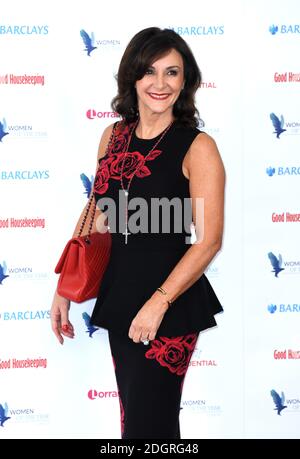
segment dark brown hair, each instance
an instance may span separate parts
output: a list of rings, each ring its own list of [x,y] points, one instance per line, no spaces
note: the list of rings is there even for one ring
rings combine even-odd
[[[173,114],[178,124],[191,127],[197,127],[199,115],[195,103],[195,94],[201,83],[201,74],[196,61],[191,50],[185,41],[175,31],[168,29],[160,29],[156,27],[151,27],[138,32],[130,41],[125,51],[121,60],[117,76],[118,90],[118,94],[112,101],[112,109],[121,115],[126,122],[131,122],[137,119],[138,113],[137,99],[135,87],[136,81],[141,79],[153,62],[169,53],[173,49],[180,53],[184,64],[184,88],[181,92],[173,108]]]

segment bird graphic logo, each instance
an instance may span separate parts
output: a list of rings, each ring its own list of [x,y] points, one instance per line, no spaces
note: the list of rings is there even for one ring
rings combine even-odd
[[[284,405],[285,400],[285,396],[283,392],[281,392],[281,397],[274,389],[270,392],[274,402],[275,406],[274,410],[276,410],[278,415],[281,415],[281,411],[287,407],[288,406]]]
[[[94,39],[94,33],[92,33],[89,35],[83,28],[80,32],[81,37],[85,46],[85,50],[83,51],[86,51],[88,56],[90,56],[91,52],[97,48],[94,44],[95,40]]]
[[[1,123],[1,120],[0,123],[0,142],[2,142],[2,140],[5,136],[9,134],[10,133],[6,132],[7,130],[7,126],[5,118],[3,118]]]
[[[281,271],[285,269],[286,268],[282,268],[282,258],[281,254],[278,255],[278,259],[272,252],[269,252],[268,255],[270,261],[273,268],[273,271],[270,271],[275,273],[275,277],[278,277],[278,275]]]
[[[281,134],[287,130],[283,128],[284,124],[284,118],[282,114],[279,121],[279,118],[273,113],[271,113],[270,116],[273,126],[275,130],[273,133],[276,134],[276,138],[278,138],[279,139]]]
[[[7,403],[4,403],[4,407],[1,403],[0,406],[0,426],[3,427],[5,422],[10,419],[10,418],[11,417],[7,416],[8,412],[8,407]]]
[[[10,276],[6,274],[7,270],[7,266],[5,261],[3,261],[1,265],[0,263],[0,285],[2,285],[3,280],[7,278],[8,277]]]
[[[94,178],[95,177],[91,176],[90,180],[83,172],[80,176],[82,183],[85,189],[84,194],[88,195],[87,196],[87,198],[89,198],[93,187]]]
[[[276,312],[277,308],[278,307],[274,304],[269,304],[268,307],[268,311],[272,314],[274,314]]]
[[[267,175],[271,177],[275,174],[276,171],[275,168],[272,167],[268,167],[266,170]]]
[[[89,333],[89,337],[92,338],[93,333],[98,330],[98,328],[93,326],[90,321],[91,319],[88,313],[87,312],[83,312],[82,315],[82,317],[84,321],[87,328],[86,333]]]
[[[278,31],[279,30],[278,26],[275,26],[274,24],[269,27],[269,32],[273,35],[275,35]]]

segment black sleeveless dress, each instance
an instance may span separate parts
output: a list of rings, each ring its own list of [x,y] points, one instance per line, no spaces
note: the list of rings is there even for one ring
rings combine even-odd
[[[120,177],[131,125],[122,130],[117,128],[115,139],[105,156],[99,160],[99,167],[95,178],[94,189],[97,205],[107,214],[109,198],[117,205],[114,217],[108,222],[112,238],[112,247],[110,260],[102,281],[91,319],[91,323],[114,332],[128,335],[131,322],[139,310],[155,291],[165,280],[190,246],[190,226],[192,222],[191,211],[187,212],[186,205],[190,205],[189,180],[183,175],[182,168],[183,159],[193,141],[200,131],[198,129],[179,127],[174,123],[150,156],[144,161],[146,156],[161,136],[151,139],[139,139],[133,132],[123,170],[123,182],[125,189],[138,164],[139,170],[132,179],[129,191],[129,206],[134,203],[133,198],[143,198],[148,214],[148,233],[143,229],[135,233],[131,229],[126,245],[124,233],[125,214],[121,204],[124,194],[122,190]],[[222,311],[222,307],[207,278],[204,273],[190,288],[178,297],[167,311],[157,332],[157,336],[178,336],[201,331],[216,325],[214,315]],[[182,206],[182,219],[178,218],[178,213],[172,212],[172,207],[165,221],[170,221],[170,227],[166,229],[163,225],[163,215],[159,220],[158,224],[151,233],[151,202],[157,202],[162,198],[181,200]],[[128,211],[129,221],[141,206]]]

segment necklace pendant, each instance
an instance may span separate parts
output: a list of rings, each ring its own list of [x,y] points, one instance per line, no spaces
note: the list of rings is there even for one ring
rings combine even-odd
[[[124,193],[126,197],[128,196],[129,192],[126,190],[124,190]]]
[[[127,244],[128,236],[132,233],[128,232],[128,228],[126,226],[126,231],[123,233],[122,233],[125,237],[125,244]]]

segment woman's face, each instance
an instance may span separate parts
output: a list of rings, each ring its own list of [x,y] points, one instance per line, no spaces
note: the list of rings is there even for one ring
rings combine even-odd
[[[155,61],[147,70],[142,79],[136,81],[136,87],[139,111],[140,113],[155,114],[162,114],[168,112],[172,113],[173,106],[178,98],[184,83],[184,66],[182,56],[173,48],[168,54]]]

